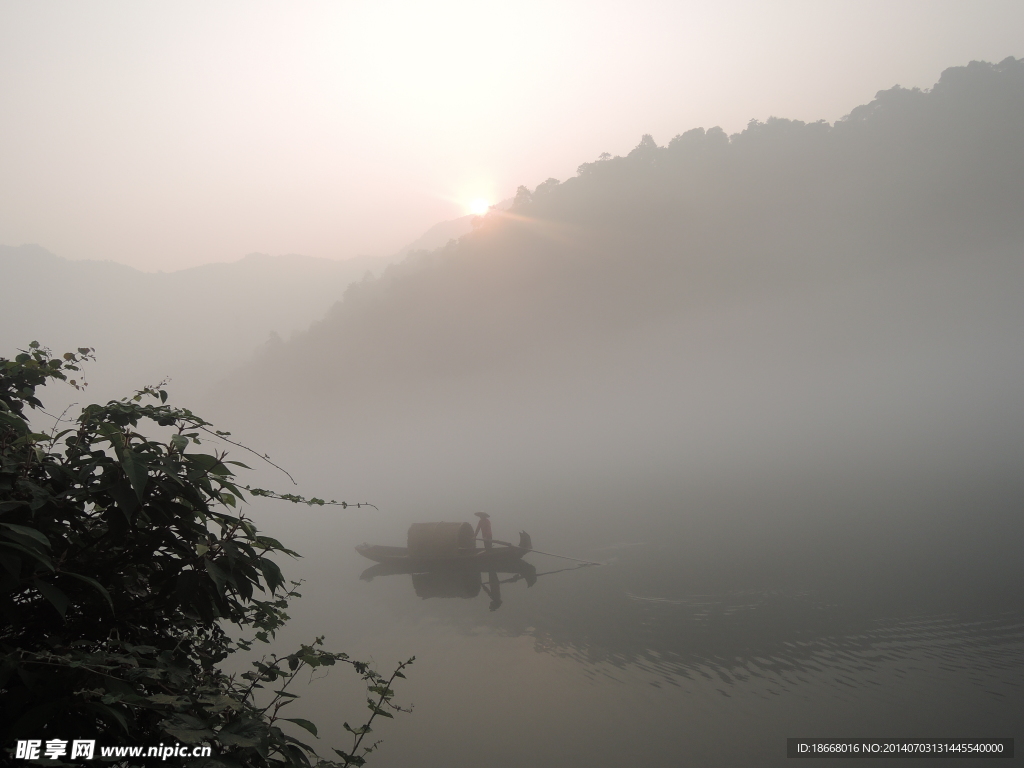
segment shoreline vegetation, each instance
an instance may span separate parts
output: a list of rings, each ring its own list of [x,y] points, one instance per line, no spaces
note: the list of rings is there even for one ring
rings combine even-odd
[[[312,505],[360,506],[239,486],[235,472],[249,468],[220,451],[202,453],[202,441],[233,440],[187,409],[167,405],[167,390],[152,386],[120,400],[86,406],[76,419],[55,418],[50,432],[40,432],[29,420],[29,410],[43,411],[35,390],[56,379],[82,390],[81,365],[95,357],[88,347],[57,357],[35,342],[12,359],[0,358],[0,608],[5,620],[0,636],[0,742],[12,756],[17,740],[90,739],[105,747],[179,743],[212,746],[211,757],[175,758],[184,766],[360,766],[380,742],[366,743],[374,719],[405,710],[394,702],[393,684],[414,659],[403,662],[389,675],[378,674],[369,664],[323,649],[323,636],[289,654],[265,653],[244,674],[226,674],[219,666],[229,657],[270,643],[288,619],[287,608],[301,584],[287,581],[272,556],[299,555],[257,529],[240,508],[249,495]],[[352,741],[348,751],[333,748],[336,758],[322,759],[311,745],[294,735],[296,727],[318,738],[317,726],[306,718],[286,717],[298,696],[287,688],[301,672],[349,665],[366,685],[369,717],[356,728],[345,724]]]

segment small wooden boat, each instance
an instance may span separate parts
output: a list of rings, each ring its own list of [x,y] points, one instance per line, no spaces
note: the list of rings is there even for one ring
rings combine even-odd
[[[403,547],[363,544],[356,547],[357,553],[376,562],[407,568],[457,567],[467,565],[479,570],[487,570],[518,561],[531,549],[529,534],[521,533],[519,546],[497,542],[490,548],[477,548],[472,526],[468,523],[418,523],[409,527],[408,546]]]

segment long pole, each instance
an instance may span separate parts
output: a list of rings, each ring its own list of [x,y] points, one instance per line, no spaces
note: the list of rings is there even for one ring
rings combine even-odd
[[[537,550],[533,549],[529,549],[528,552],[551,556],[587,564],[588,565],[602,565],[602,563],[595,562],[547,552]],[[490,541],[494,543],[510,547],[517,546],[509,542],[492,539],[488,540],[477,538],[476,541]]]
[[[569,560],[589,565],[602,565],[602,563],[580,559],[562,555],[531,549],[530,552],[541,554]]]

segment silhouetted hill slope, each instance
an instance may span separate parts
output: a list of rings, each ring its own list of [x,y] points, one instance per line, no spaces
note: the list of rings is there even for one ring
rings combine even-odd
[[[304,328],[322,317],[350,283],[364,277],[370,269],[379,271],[387,261],[365,257],[344,262],[293,255],[274,257],[254,253],[237,262],[206,265],[170,273],[146,273],[112,262],[65,260],[34,244],[17,247],[0,246],[0,278],[6,289],[0,312],[0,345],[7,354],[35,339],[58,351],[94,345],[102,363],[89,374],[96,397],[126,394],[135,388],[173,375],[176,391],[204,389],[253,354],[259,346]]]
[[[1024,368],[1024,184],[1024,61],[949,68],[930,91],[891,88],[834,125],[771,119],[730,137],[718,128],[689,130],[662,147],[646,136],[629,155],[581,165],[577,177],[521,191],[509,211],[493,213],[459,242],[393,266],[379,279],[354,285],[324,321],[243,368],[220,405],[224,419],[260,439],[294,439],[288,460],[319,479],[337,478],[338,493],[370,498],[414,520],[445,500],[458,509],[487,508],[581,545],[592,534],[626,541],[671,539],[701,563],[713,555],[698,544],[729,541],[728,563],[781,568],[804,557],[834,558],[837,570],[897,563],[911,569],[939,557],[952,574],[959,567],[950,547],[968,541],[994,555],[970,563],[978,572],[1002,566],[1024,490],[1014,458],[1024,449],[1024,413],[1018,391]],[[912,543],[897,556],[894,542]]]
[[[399,250],[398,254],[403,257],[415,252],[424,250],[431,251],[446,244],[451,240],[457,240],[472,230],[472,221],[477,217],[471,214],[435,224],[416,240]]]
[[[452,240],[457,240],[472,231],[474,222],[479,216],[471,214],[450,220],[440,222],[432,226],[418,238],[398,251],[395,258],[401,258],[420,251],[431,251],[443,246]],[[491,207],[503,211],[513,204],[513,199],[506,199]]]
[[[531,193],[523,189],[510,211],[488,214],[483,225],[456,244],[389,268],[381,279],[353,287],[327,320],[274,354],[282,359],[302,358],[313,348],[336,351],[346,369],[357,361],[362,376],[425,373],[453,376],[460,370],[505,364],[539,350],[616,333],[665,313],[682,320],[702,306],[723,308],[723,302],[796,298],[807,301],[830,286],[846,291],[845,277],[867,270],[884,279],[887,270],[916,269],[925,282],[948,268],[970,268],[973,260],[1014,253],[1024,244],[1024,190],[1024,65],[1010,58],[998,65],[976,64],[947,70],[931,91],[891,88],[834,125],[770,119],[729,138],[719,129],[688,131],[660,148],[647,136],[630,155],[582,165],[577,176],[560,185],[552,179]],[[338,385],[326,366],[323,381]],[[850,320],[876,322],[867,314]]]

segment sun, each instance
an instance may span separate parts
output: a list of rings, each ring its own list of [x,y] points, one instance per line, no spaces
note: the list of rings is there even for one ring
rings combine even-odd
[[[491,204],[486,199],[479,198],[472,201],[469,206],[470,213],[474,215],[485,215],[489,209]]]

